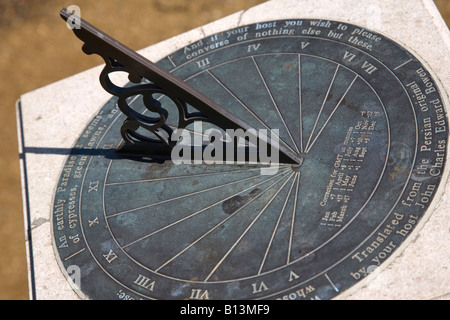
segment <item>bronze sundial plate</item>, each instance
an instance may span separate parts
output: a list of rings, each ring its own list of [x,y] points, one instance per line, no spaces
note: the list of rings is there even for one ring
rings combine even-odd
[[[116,98],[112,98],[88,124],[68,157],[55,191],[53,211],[53,241],[61,267],[70,274],[75,266],[79,268],[81,277],[76,292],[85,299],[281,299],[331,299],[355,285],[387,260],[410,235],[427,213],[443,177],[448,139],[448,125],[443,98],[433,77],[420,60],[403,47],[382,35],[351,24],[331,21],[298,19],[260,22],[215,34],[195,42],[160,60],[158,64],[257,129],[278,129],[281,143],[303,159],[301,166],[281,164],[277,172],[270,175],[261,175],[261,166],[249,164],[181,164],[152,162],[144,157],[128,157],[114,151],[121,142],[120,126],[126,118],[118,110]],[[133,109],[141,112],[145,110],[138,96],[128,100]],[[165,96],[158,96],[162,106],[170,110],[170,102]]]

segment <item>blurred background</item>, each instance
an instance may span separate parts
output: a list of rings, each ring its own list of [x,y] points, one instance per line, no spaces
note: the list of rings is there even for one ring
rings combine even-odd
[[[266,0],[126,0],[0,0],[0,160],[0,300],[19,300],[28,299],[28,289],[23,222],[21,188],[17,135],[15,104],[20,95],[93,67],[102,63],[101,57],[95,56],[86,57],[81,51],[81,42],[74,40],[58,14],[61,8],[74,4],[80,6],[82,16],[91,23],[133,49],[138,50],[238,11],[247,9]],[[437,6],[449,26],[450,24],[450,0],[434,0]]]

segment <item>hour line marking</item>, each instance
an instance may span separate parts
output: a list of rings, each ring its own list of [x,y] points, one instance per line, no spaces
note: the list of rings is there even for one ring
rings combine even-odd
[[[270,97],[273,105],[275,108],[287,132],[298,154],[300,152],[298,148],[286,123],[272,94],[269,88],[265,79],[262,74],[260,69],[254,57],[251,57],[254,64],[263,83],[266,89],[266,90]]]
[[[325,272],[325,276],[336,292],[339,292],[339,290],[331,280],[327,274]]]
[[[173,66],[174,67],[176,67],[176,65],[172,59],[171,56],[167,56],[168,59]]]
[[[283,173],[283,176],[275,182],[268,187],[262,191],[256,196],[242,206],[237,210],[230,215],[215,226],[201,236],[189,245],[163,264],[159,268],[154,271],[157,272],[163,268],[174,260],[196,244],[212,232],[218,228],[222,225],[227,221],[233,217],[239,212],[250,204],[258,198],[265,192],[271,188],[280,181],[284,178],[285,173]]]
[[[201,190],[183,195],[168,199],[157,202],[152,204],[146,205],[132,209],[127,210],[120,212],[107,216],[107,218],[109,218],[128,213],[138,210],[147,208],[169,202],[174,200],[178,200],[187,197],[199,194],[205,192],[221,188],[226,186],[245,181],[254,179],[261,176],[262,175],[258,174],[257,175],[235,181],[230,182],[225,184],[221,184],[217,186],[202,190]]]
[[[80,250],[65,258],[64,261],[66,261],[72,258],[85,250],[87,248],[84,248]]]
[[[396,70],[402,67],[413,60],[414,59],[410,59],[405,62],[396,67],[394,70]]]
[[[271,129],[263,120],[245,105],[227,86],[208,70],[207,69],[207,73],[219,84],[237,101],[240,105],[256,119],[268,130],[270,131]],[[280,136],[273,133],[273,134],[277,136],[280,142],[281,142],[289,149],[293,152],[295,153],[297,152],[292,149],[292,147],[288,145],[285,141],[280,138]]]
[[[242,100],[237,97],[225,84],[216,77],[213,73],[208,70],[207,69],[207,73],[219,84],[231,95],[232,95],[235,100],[250,113],[264,126],[266,127],[266,129],[270,130],[269,126],[261,119],[251,110],[242,102]]]
[[[309,146],[306,151],[307,152],[309,152],[311,148],[326,126],[338,108],[349,91],[358,77],[358,75],[357,74],[337,104],[330,115],[329,115],[327,119],[318,133],[315,138]]]
[[[284,187],[290,179],[295,173],[293,171],[289,177],[275,193],[263,208],[244,231],[222,258],[216,265],[204,281],[207,282],[209,279],[224,261],[234,249],[255,223],[260,217],[262,214],[269,206],[279,193]],[[281,180],[281,179],[277,181],[277,182]]]
[[[311,139],[316,129],[316,127],[322,112],[325,104],[330,92],[333,85],[340,66],[341,65],[337,65],[335,72],[329,86],[324,98],[320,109],[315,122],[309,138],[306,147],[306,152],[308,152]]]
[[[256,187],[273,179],[283,174],[287,171],[286,170],[276,175],[275,175],[269,179],[263,181],[249,187],[239,192],[235,193],[231,195],[226,198],[220,200],[215,203],[208,206],[189,215],[185,217],[175,221],[172,223],[164,227],[154,231],[151,233],[134,241],[123,246],[121,248],[125,248],[150,237],[177,224],[195,216],[199,214],[204,211],[205,211],[234,197]]]
[[[182,176],[165,177],[161,178],[157,178],[140,180],[136,180],[120,182],[116,182],[106,183],[105,186],[110,186],[121,185],[137,183],[152,182],[168,180],[175,179],[182,179],[192,177],[192,175],[180,175]],[[254,171],[261,170],[261,168],[253,168],[251,169],[245,169],[226,171],[219,172],[203,173],[195,174],[196,177],[203,176],[209,176],[226,174],[243,172],[244,171]]]
[[[299,53],[298,58],[298,62],[299,88],[299,119],[300,147],[300,152],[303,153],[303,130],[302,111],[302,90],[301,67],[301,56]]]
[[[292,246],[293,234],[294,229],[295,219],[297,208],[297,201],[299,189],[300,172],[297,172],[296,175],[297,180],[296,189],[294,200],[294,206],[292,214],[291,223],[290,237],[289,241],[287,259],[286,264],[289,264],[290,262],[291,250]]]
[[[265,254],[258,271],[258,275],[261,274],[264,265],[269,252],[272,245],[273,240],[277,231],[285,209],[289,199],[292,192],[292,190],[295,184],[296,179],[294,178],[292,182],[291,186],[285,200],[282,208],[280,211],[279,218],[278,216],[277,222],[274,228],[268,245]]]

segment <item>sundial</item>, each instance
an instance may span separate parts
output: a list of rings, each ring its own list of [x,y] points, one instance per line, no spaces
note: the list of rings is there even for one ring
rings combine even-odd
[[[426,220],[445,183],[448,140],[447,97],[434,73],[422,59],[409,49],[381,33],[361,25],[331,19],[297,18],[267,19],[223,29],[199,38],[153,63],[64,9],[60,13],[65,20],[80,23],[73,31],[84,43],[84,53],[101,55],[107,64],[99,76],[102,87],[111,94],[80,132],[64,161],[54,190],[51,217],[52,243],[59,268],[71,284],[75,271],[78,277],[73,289],[81,299],[332,299],[356,287],[399,254],[399,250]],[[228,129],[241,129],[252,134],[229,147],[224,132]],[[110,79],[115,72],[125,73],[130,78],[122,87]],[[257,161],[249,161],[251,140],[259,147]],[[234,158],[215,157],[225,144]],[[207,135],[209,131],[220,135],[220,143]],[[179,129],[188,134],[170,139]],[[260,149],[263,142],[272,153]]]

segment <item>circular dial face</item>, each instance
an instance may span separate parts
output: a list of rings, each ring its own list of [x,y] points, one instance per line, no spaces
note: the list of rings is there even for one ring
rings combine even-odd
[[[425,214],[437,192],[444,171],[448,129],[444,103],[435,82],[427,69],[407,50],[383,36],[360,27],[337,22],[317,20],[279,20],[244,26],[204,38],[162,59],[158,64],[208,96],[256,129],[277,129],[280,142],[303,159],[300,166],[282,164],[270,174],[262,174],[263,165],[248,164],[158,163],[144,157],[129,157],[114,150],[121,141],[120,127],[126,117],[119,111],[115,97],[106,103],[82,133],[64,167],[55,192],[53,219],[54,246],[63,272],[77,284],[80,297],[94,299],[330,299],[347,290],[385,262],[413,231]],[[141,113],[146,109],[137,95],[129,100],[130,106]],[[157,96],[164,109],[171,110],[170,100],[164,96]],[[177,112],[169,112],[168,124]]]

